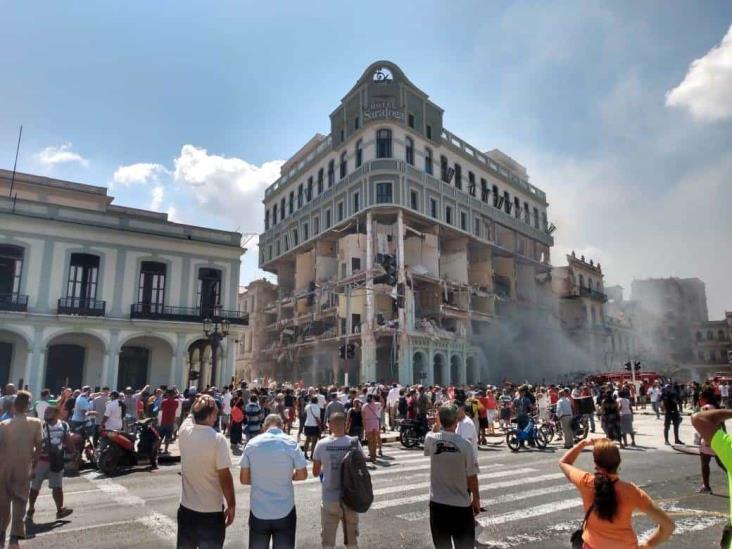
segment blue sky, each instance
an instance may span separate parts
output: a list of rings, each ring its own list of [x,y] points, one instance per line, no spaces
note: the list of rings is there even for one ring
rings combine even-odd
[[[168,212],[174,220],[256,233],[262,229],[261,191],[277,174],[278,166],[316,132],[328,132],[328,116],[369,63],[390,58],[445,111],[445,126],[483,150],[499,148],[527,166],[532,182],[549,193],[550,219],[558,226],[553,263],[563,264],[562,254],[573,248],[603,262],[607,283],[622,283],[628,290],[633,277],[698,276],[706,281],[711,316],[732,310],[730,197],[732,184],[732,5],[728,2],[536,2],[293,2],[6,2],[0,32],[0,166],[11,169],[19,124],[25,125],[19,170],[109,186],[118,203]],[[242,282],[257,277],[255,248],[243,259]]]

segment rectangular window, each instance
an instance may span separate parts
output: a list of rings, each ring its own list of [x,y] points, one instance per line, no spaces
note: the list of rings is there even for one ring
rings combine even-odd
[[[313,220],[313,234],[316,235],[318,234],[320,230],[320,226],[319,217],[314,217]]]
[[[344,129],[341,129],[340,132],[340,142],[342,143],[344,140]]]
[[[272,258],[273,250],[272,245],[268,245],[268,249],[267,247],[268,253],[268,260],[271,260]]]
[[[273,207],[272,212],[272,224],[273,228],[276,224],[277,222],[277,205],[276,203]]]
[[[81,253],[71,253],[66,298],[74,298],[70,305],[78,308],[90,307],[87,301],[96,299],[98,274],[100,262],[99,256]]]
[[[519,198],[518,197],[514,197],[514,215],[516,218],[520,218],[521,208],[521,203]]]
[[[414,128],[415,126],[415,117],[414,113],[409,113],[408,116],[408,125],[410,128]]]
[[[481,199],[482,201],[487,203],[488,201],[489,195],[489,191],[486,179],[485,178],[481,178],[480,182],[481,186]]]
[[[289,239],[287,234],[285,234],[284,237],[284,248],[285,252],[289,250]]]
[[[524,202],[523,204],[524,208],[523,215],[524,213],[524,220],[526,223],[530,223],[530,208],[528,202]]]
[[[498,187],[495,185],[492,186],[493,200],[493,206],[497,208],[499,194]]]
[[[293,246],[297,246],[299,243],[299,238],[298,231],[297,229],[293,229]]]
[[[388,129],[379,129],[376,133],[376,158],[392,158],[392,132]]]
[[[335,181],[335,173],[334,160],[331,160],[328,165],[328,188],[330,188],[334,185]]]
[[[480,220],[479,218],[475,218],[474,221],[474,232],[475,236],[480,237],[480,224],[481,226]]]
[[[344,204],[342,201],[337,204],[337,221],[339,222],[343,220],[344,216]]]
[[[510,200],[510,196],[508,191],[504,191],[503,195],[504,199],[504,205],[503,203],[504,211],[509,214],[510,214],[511,206]]]
[[[454,165],[454,174],[455,188],[461,190],[462,188],[462,170],[460,165],[456,163]]]
[[[461,230],[466,231],[467,231],[467,215],[465,212],[461,212],[460,215],[460,224]]]
[[[433,157],[431,148],[425,148],[425,172],[430,175],[433,175]]]
[[[351,327],[352,333],[360,333],[361,327],[361,315],[359,314],[353,313],[351,316]]]
[[[275,250],[276,256],[279,256],[281,253],[281,246],[279,238],[275,243]]]
[[[547,216],[546,212],[542,212],[541,216],[542,218],[542,228],[545,230],[549,229],[548,228],[548,223]]]
[[[340,165],[340,178],[343,179],[347,174],[347,156],[345,152],[341,154]]]
[[[138,303],[142,304],[147,311],[157,312],[161,312],[164,304],[165,281],[166,275],[166,265],[162,263],[143,261],[141,265],[138,293]]]
[[[360,126],[360,121],[359,116],[356,116],[354,119],[354,130],[358,130]]]
[[[351,261],[351,272],[352,274],[357,272],[361,270],[361,259],[359,258],[352,258]]]
[[[441,178],[443,182],[448,183],[450,180],[448,174],[449,170],[447,157],[441,155],[440,160],[440,166]]]
[[[267,211],[265,211],[265,231],[269,229],[269,217],[270,213],[267,209]]]
[[[534,227],[538,229],[539,227],[539,215],[538,210],[535,206],[533,209],[533,217]]]
[[[437,202],[434,198],[430,198],[430,214],[433,218],[437,219],[438,215],[437,214]]]
[[[412,190],[410,193],[410,205],[411,209],[416,210],[418,210],[418,194],[416,191]]]
[[[392,203],[392,183],[377,183],[376,196],[376,203]]]
[[[452,209],[450,206],[446,206],[445,209],[445,222],[448,224],[452,224]]]
[[[405,141],[405,158],[406,162],[410,165],[414,165],[414,141],[408,136]]]
[[[472,196],[476,196],[476,186],[475,175],[473,172],[469,171],[468,175],[469,183],[469,194]]]
[[[331,211],[332,210],[328,209],[326,211],[325,228],[328,229],[330,228],[331,224]]]
[[[294,210],[294,191],[291,191],[289,195],[288,208],[289,215],[292,215]]]
[[[359,211],[360,209],[360,194],[359,192],[355,192],[353,196],[353,211],[354,213]]]
[[[298,209],[302,208],[303,204],[304,192],[303,184],[298,185],[297,200],[297,207]]]
[[[324,169],[320,168],[318,172],[317,179],[317,189],[318,195],[322,194],[323,192],[324,176]]]
[[[304,241],[307,241],[309,238],[309,226],[307,222],[303,224],[303,237]]]
[[[285,207],[286,203],[286,199],[284,197],[281,199],[280,206],[280,220],[284,220],[285,219],[286,211]]]
[[[313,178],[311,175],[308,179],[307,185],[306,196],[306,201],[308,202],[312,200],[313,198]]]
[[[432,129],[430,125],[426,125],[426,136],[428,139],[432,139]]]

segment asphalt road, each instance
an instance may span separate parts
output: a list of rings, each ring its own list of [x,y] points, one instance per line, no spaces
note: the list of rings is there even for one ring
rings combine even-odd
[[[45,486],[38,501],[34,522],[28,526],[30,538],[21,546],[30,548],[143,547],[174,547],[176,524],[175,519],[180,489],[179,465],[170,465],[153,472],[139,470],[110,479],[89,470],[78,477],[65,479],[66,502],[75,512],[65,520],[56,522],[50,494]],[[556,442],[545,451],[527,450],[514,454],[497,438],[495,444],[484,448],[480,454],[480,481],[482,502],[489,510],[479,516],[481,548],[567,547],[569,536],[583,518],[578,495],[559,472],[557,461],[563,450]],[[716,495],[701,495],[694,492],[699,483],[699,456],[676,451],[662,444],[661,423],[652,417],[639,417],[636,422],[638,448],[623,451],[622,478],[636,482],[673,514],[678,530],[666,547],[713,547],[718,545],[729,505],[726,479],[716,465],[712,464],[712,485]],[[397,442],[385,445],[385,456],[372,471],[376,503],[361,519],[359,543],[361,547],[404,548],[423,548],[431,546],[426,506],[429,480],[429,463],[420,451],[403,450]],[[319,518],[320,485],[317,479],[310,478],[295,487],[298,518],[298,548],[319,547]],[[237,519],[227,531],[226,547],[246,547],[249,488],[237,486]],[[652,524],[641,516],[635,519],[635,530],[642,536],[651,530]],[[683,425],[682,438],[689,442],[693,439],[687,419]],[[577,464],[591,470],[591,455],[585,453]]]

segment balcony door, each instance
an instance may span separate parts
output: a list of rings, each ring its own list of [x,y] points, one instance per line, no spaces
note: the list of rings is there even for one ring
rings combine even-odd
[[[10,373],[13,351],[13,345],[6,342],[0,342],[0,386],[3,387],[10,382]]]
[[[220,306],[221,280],[221,271],[217,269],[205,268],[200,268],[198,278],[198,301],[200,313],[203,317],[210,317],[214,316],[214,309]]]
[[[6,245],[0,245],[0,301],[5,300],[12,300],[12,297],[18,294],[20,290],[20,286],[24,249],[18,246]]]
[[[166,277],[166,264],[155,262],[142,262],[140,272],[138,292],[138,302],[142,308],[142,312],[159,314],[163,313]]]
[[[96,299],[98,278],[99,265],[100,261],[99,256],[82,253],[75,253],[71,255],[67,288],[67,306],[79,308],[91,307]]]

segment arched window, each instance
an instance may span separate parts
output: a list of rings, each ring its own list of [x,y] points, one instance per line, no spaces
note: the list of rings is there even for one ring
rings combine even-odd
[[[0,245],[0,301],[4,299],[10,300],[13,296],[19,293],[20,289],[21,277],[24,254],[24,248],[12,245]]]
[[[582,288],[584,287],[584,278],[582,274],[579,274],[579,287]]]
[[[376,158],[392,158],[392,132],[388,129],[378,129],[376,135]]]
[[[429,147],[425,147],[425,173],[432,175],[433,173],[433,155],[432,151]]]
[[[362,140],[360,139],[356,142],[355,151],[355,167],[358,168],[361,166],[362,162]]]
[[[414,165],[414,142],[412,138],[407,136],[405,140],[405,158],[406,162],[410,165]]]
[[[343,179],[347,174],[347,155],[346,151],[343,151],[340,156],[340,178]]]
[[[588,287],[591,291],[593,288],[593,280],[590,278],[588,278]]]

